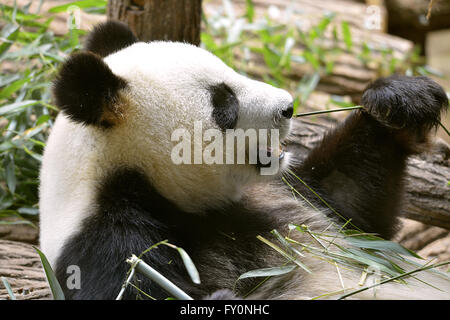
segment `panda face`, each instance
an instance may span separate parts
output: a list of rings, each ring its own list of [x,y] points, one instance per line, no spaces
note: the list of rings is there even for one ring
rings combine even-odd
[[[289,93],[261,82],[252,80],[238,74],[215,56],[204,50],[188,44],[168,42],[154,42],[150,43],[137,43],[105,58],[105,62],[111,69],[113,73],[126,80],[128,87],[129,101],[152,119],[152,123],[156,125],[161,124],[166,130],[168,124],[166,120],[170,118],[177,119],[172,123],[177,127],[188,126],[196,121],[203,121],[205,128],[216,128],[221,130],[241,128],[246,129],[279,128],[285,136],[289,123],[289,111],[292,106],[292,99]],[[157,118],[159,115],[165,120],[160,123]],[[170,131],[175,128],[170,126]]]
[[[134,136],[133,150],[139,150],[139,160],[135,159],[129,163],[149,163],[148,174],[156,184],[169,178],[172,174],[177,176],[176,181],[186,180],[182,187],[195,183],[191,190],[198,191],[198,185],[204,185],[206,190],[211,190],[214,196],[208,192],[207,198],[214,199],[213,203],[217,204],[218,186],[226,190],[222,196],[240,195],[240,188],[249,182],[261,177],[258,164],[247,164],[225,163],[205,165],[201,160],[195,163],[194,144],[200,140],[202,151],[209,145],[207,140],[195,137],[199,130],[204,138],[206,130],[215,129],[225,137],[234,133],[237,129],[258,131],[263,128],[269,133],[271,129],[279,130],[280,141],[287,136],[289,129],[292,104],[292,98],[287,92],[240,75],[225,65],[219,58],[204,50],[187,44],[166,42],[154,42],[150,43],[138,43],[105,58],[105,62],[115,74],[126,81],[127,87],[122,91],[124,120],[116,128],[120,136]],[[174,164],[171,160],[172,149],[178,141],[172,141],[173,132],[181,129],[186,130],[191,140],[191,163]],[[166,196],[170,197],[169,190],[176,190],[172,184],[161,183],[159,190],[167,189]],[[281,160],[282,169],[288,162],[287,156]],[[271,146],[269,150],[278,149],[277,145]],[[224,137],[223,148],[224,154],[226,150]],[[196,128],[200,123],[201,129]]]
[[[70,59],[62,68],[54,90],[57,103],[61,108],[65,117],[70,119],[72,124],[77,124],[79,136],[89,136],[91,146],[95,146],[95,162],[89,165],[98,167],[94,171],[104,176],[119,166],[136,167],[143,171],[161,194],[187,211],[197,211],[210,205],[218,206],[227,201],[238,200],[242,192],[242,188],[250,182],[261,179],[260,162],[240,164],[235,161],[207,164],[203,162],[203,153],[198,157],[195,148],[204,151],[212,141],[211,132],[221,135],[223,148],[227,152],[225,144],[226,138],[238,130],[259,132],[265,130],[261,136],[257,136],[258,152],[262,152],[259,142],[265,134],[269,142],[263,151],[276,154],[272,158],[281,162],[276,174],[289,164],[289,155],[278,151],[279,146],[270,144],[273,129],[282,141],[287,135],[292,114],[292,97],[285,91],[240,75],[226,65],[214,55],[200,48],[185,43],[163,42],[141,43],[137,42],[102,58],[90,53],[82,53]],[[174,132],[181,131],[183,137],[191,147],[190,163],[173,163],[173,150],[181,140],[174,141]],[[245,158],[250,158],[247,146]],[[89,133],[81,135],[81,131]]]

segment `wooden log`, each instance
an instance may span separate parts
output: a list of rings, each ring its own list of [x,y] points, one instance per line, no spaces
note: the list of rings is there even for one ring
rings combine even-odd
[[[141,41],[166,40],[188,42],[198,46],[200,42],[201,14],[201,0],[166,0],[162,1],[158,0],[109,0],[107,14],[108,18],[122,21],[128,24],[133,31]]]
[[[365,4],[344,1],[308,0],[289,1],[285,0],[263,0],[254,2],[255,10],[255,21],[268,15],[269,8],[277,7],[280,13],[271,18],[278,23],[297,28],[306,33],[319,24],[326,14],[332,12],[336,14],[324,34],[315,40],[317,46],[328,52],[332,48],[339,48],[341,53],[329,55],[327,60],[332,60],[335,65],[329,74],[322,73],[317,90],[339,95],[351,95],[357,103],[363,89],[373,80],[390,72],[388,66],[390,59],[396,59],[395,61],[405,61],[412,52],[413,48],[413,42],[381,32],[386,21],[384,7],[380,6],[380,30],[367,29],[367,21],[369,14]],[[262,55],[252,52],[250,63],[244,59],[245,53],[239,51],[239,46],[233,51],[236,56],[235,62],[236,68],[254,76],[268,75],[272,72],[265,67]],[[300,79],[305,75],[314,72],[310,64],[302,64],[291,62],[291,69],[286,72],[285,76],[295,81]],[[221,9],[221,1],[215,0],[204,4],[205,16],[214,16],[214,13]],[[342,24],[345,20],[349,26],[353,45],[350,52],[343,41]],[[235,0],[233,4],[235,20],[244,15],[246,9],[245,0]],[[364,63],[357,56],[363,52],[363,47],[370,47],[370,62]],[[305,49],[304,45],[297,42],[292,52],[293,55],[301,56]],[[246,39],[246,46],[251,47],[253,42]],[[338,38],[337,42],[333,30],[337,31]],[[255,42],[255,46],[262,45]]]
[[[424,53],[425,49],[427,33],[434,30],[446,29],[450,28],[450,1],[442,0],[434,0],[428,20],[427,18],[430,1],[402,0],[389,0],[385,2],[389,17],[388,32],[413,41],[421,46],[423,50],[421,51]]]
[[[12,289],[16,299],[20,300],[41,299],[51,299],[51,295],[39,257],[37,253],[31,245],[19,242],[4,240],[0,240],[0,276],[6,278]],[[8,299],[10,298],[2,283],[0,283],[0,299]]]

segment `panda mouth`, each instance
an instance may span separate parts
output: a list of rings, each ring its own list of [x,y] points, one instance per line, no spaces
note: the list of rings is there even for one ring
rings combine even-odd
[[[258,167],[270,167],[272,161],[278,158],[278,161],[282,161],[282,160],[285,156],[285,152],[283,149],[282,144],[279,144],[278,148],[267,147],[266,149],[260,149],[258,154],[257,163]],[[266,159],[269,159],[268,163],[263,163],[260,156],[262,154],[264,154]]]
[[[268,157],[272,157],[272,153],[274,156],[274,158],[278,157],[278,160],[282,160],[284,158],[284,154],[285,154],[281,144],[276,148],[274,149],[270,147],[267,148],[267,155]]]

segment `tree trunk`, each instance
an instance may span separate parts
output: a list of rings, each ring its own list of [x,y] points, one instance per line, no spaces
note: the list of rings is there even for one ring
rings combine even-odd
[[[128,24],[138,38],[142,41],[168,40],[173,41],[187,42],[198,46],[200,42],[201,14],[201,0],[109,0],[107,14],[108,18],[122,21]]]

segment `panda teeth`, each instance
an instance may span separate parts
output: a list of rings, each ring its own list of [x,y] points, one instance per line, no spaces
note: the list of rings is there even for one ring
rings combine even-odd
[[[283,159],[285,154],[284,149],[283,151],[282,146],[280,143],[279,147],[279,151],[278,149],[279,152],[278,157],[279,155],[279,160]]]
[[[282,160],[284,157],[285,153],[283,149],[282,148],[281,143],[279,146],[279,160]]]
[[[267,148],[267,154],[269,157],[273,155],[279,158],[279,160],[283,159],[285,154],[284,150],[282,148],[281,143],[278,148],[279,149],[274,149],[270,147]]]

